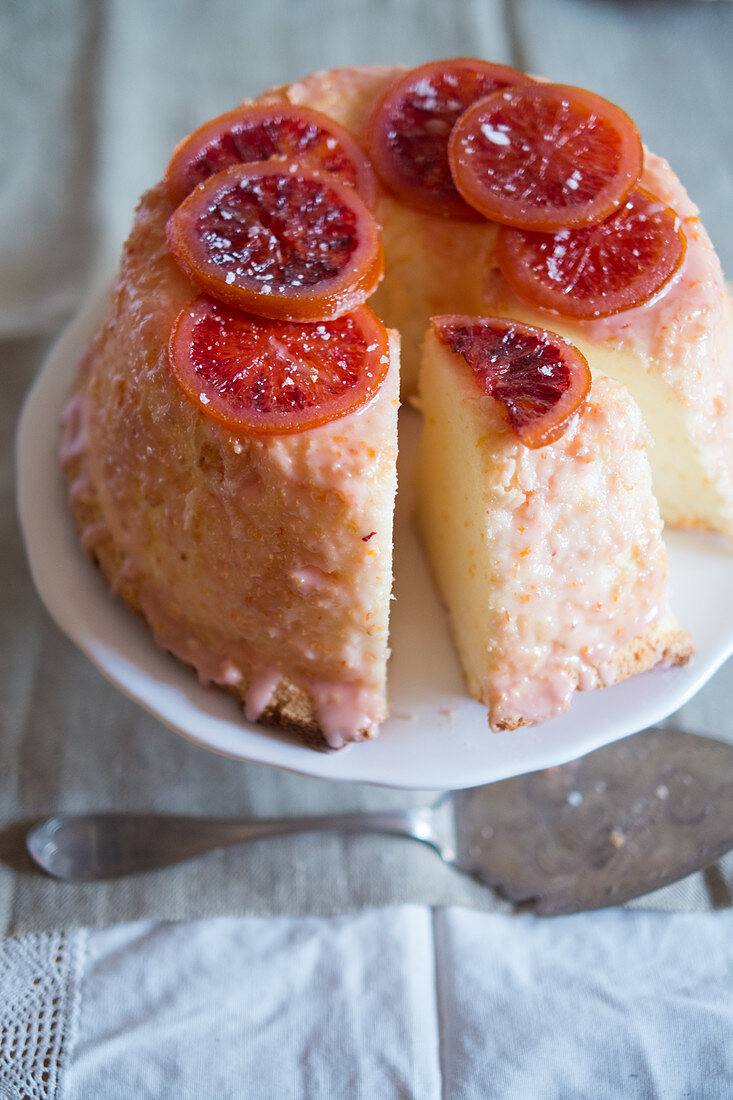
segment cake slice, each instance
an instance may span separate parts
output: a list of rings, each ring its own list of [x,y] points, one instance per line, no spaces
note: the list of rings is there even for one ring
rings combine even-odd
[[[291,729],[314,747],[338,747],[348,741],[372,736],[385,716],[389,605],[392,583],[392,532],[396,479],[399,355],[397,334],[389,336],[389,367],[377,394],[361,408],[328,423],[290,434],[253,436],[237,432],[207,415],[177,385],[169,364],[169,341],[175,320],[197,293],[175,264],[166,245],[166,222],[173,209],[161,184],[142,199],[105,320],[93,344],[68,411],[62,456],[84,548],[100,565],[113,590],[144,616],[160,645],[194,668],[203,682],[225,686],[243,701],[248,718]]]
[[[573,692],[608,685],[661,663],[684,663],[692,653],[689,635],[678,628],[668,606],[668,568],[646,452],[648,438],[638,407],[621,384],[596,370],[588,396],[566,421],[559,437],[541,447],[522,443],[499,400],[486,394],[463,353],[454,351],[439,335],[440,323],[426,336],[420,381],[420,398],[424,419],[418,468],[419,523],[439,590],[449,611],[451,626],[471,694],[488,707],[491,728],[498,730],[539,723],[569,708]],[[473,318],[474,329],[490,322]]]

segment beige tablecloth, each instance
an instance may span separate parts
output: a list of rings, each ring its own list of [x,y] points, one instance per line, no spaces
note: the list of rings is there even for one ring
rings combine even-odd
[[[620,103],[636,119],[649,146],[669,158],[695,198],[728,272],[733,271],[733,111],[733,5],[651,0],[455,0],[159,0],[28,0],[0,5],[0,324],[3,388],[0,520],[4,582],[0,590],[0,934],[63,926],[101,925],[139,917],[191,917],[222,913],[330,913],[396,902],[453,903],[489,909],[501,906],[493,894],[445,867],[430,850],[396,839],[316,837],[268,841],[127,882],[90,887],[57,884],[34,874],[22,852],[23,822],[51,811],[120,808],[262,815],[403,805],[427,797],[348,784],[334,785],[221,759],[176,737],[108,685],[49,619],[31,587],[14,511],[12,437],[21,401],[54,332],[113,262],[139,193],[160,175],[173,144],[194,125],[265,87],[321,67],[372,62],[416,64],[435,56],[481,55],[594,89]],[[733,666],[728,666],[674,719],[675,725],[733,740]],[[689,909],[730,905],[733,864],[731,860],[634,904]]]

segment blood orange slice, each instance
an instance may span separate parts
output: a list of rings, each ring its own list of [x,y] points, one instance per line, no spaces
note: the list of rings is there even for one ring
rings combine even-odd
[[[476,214],[461,198],[453,183],[447,153],[449,135],[457,119],[473,102],[509,85],[531,81],[529,76],[512,68],[471,58],[460,58],[429,63],[409,71],[390,86],[375,106],[367,126],[367,145],[375,168],[382,181],[404,202],[428,213],[440,216],[475,219]]]
[[[171,215],[167,228],[168,247],[183,271],[201,290],[242,309],[278,320],[323,320],[343,315],[365,301],[381,279],[383,260],[377,225],[371,213],[352,187],[303,168],[272,162],[233,166],[200,184]]]
[[[176,206],[201,182],[234,164],[277,159],[290,161],[337,177],[357,190],[368,206],[374,207],[376,189],[375,178],[369,161],[353,137],[342,127],[316,110],[287,104],[253,105],[238,108],[207,122],[184,139],[176,148],[166,170],[165,179],[171,202]]]
[[[455,354],[460,354],[469,366],[481,391],[499,402],[512,429],[522,443],[531,448],[537,448],[553,442],[563,434],[570,419],[583,402],[590,388],[591,377],[587,362],[579,350],[556,334],[509,320],[457,315],[445,315],[432,318],[432,326],[439,340]]]
[[[581,226],[602,220],[618,207],[641,177],[643,153],[639,133],[631,119],[619,107],[584,89],[555,84],[537,84],[505,89],[470,107],[457,122],[450,139],[449,156],[454,181],[463,198],[486,217],[512,226],[540,230]]]
[[[497,238],[497,257],[502,273],[516,293],[535,305],[568,317],[586,319],[607,316],[641,305],[662,290],[682,264],[686,243],[679,219],[673,210],[645,191],[638,189],[632,192],[621,208],[600,224],[577,229],[565,229],[552,233],[538,233],[502,227]]]
[[[298,433],[344,416],[365,404],[377,393],[389,366],[388,332],[371,310],[363,306],[338,319],[311,325],[251,316],[202,295],[181,310],[174,324],[169,343],[169,359],[173,375],[185,393],[207,415],[240,434],[273,435]]]

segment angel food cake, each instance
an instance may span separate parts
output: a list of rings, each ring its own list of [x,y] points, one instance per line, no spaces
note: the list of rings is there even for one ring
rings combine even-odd
[[[317,73],[206,123],[176,147],[163,182],[143,196],[105,320],[85,362],[67,412],[62,456],[84,548],[100,565],[112,588],[145,617],[161,646],[241,699],[249,719],[290,728],[316,748],[374,736],[387,713],[386,677],[399,393],[415,394],[426,329],[421,389],[427,415],[420,471],[420,516],[431,565],[449,610],[469,689],[488,706],[495,729],[542,721],[568,707],[573,691],[602,686],[657,664],[685,661],[692,647],[671,616],[657,496],[667,521],[733,534],[731,308],[714,251],[669,166],[645,152],[631,119],[597,96],[473,58],[406,69],[364,68]],[[490,369],[482,358],[486,334],[509,324]],[[517,355],[515,343],[528,332],[543,350],[539,357]],[[459,317],[471,339],[450,343],[445,325]],[[645,452],[648,432],[653,438],[654,495]]]
[[[395,148],[409,147],[390,175],[391,188],[379,191],[378,217],[383,226],[385,276],[371,303],[382,318],[401,332],[403,393],[412,394],[417,386],[421,344],[431,316],[450,313],[499,314],[560,333],[581,348],[591,364],[625,384],[641,407],[655,444],[650,451],[655,491],[667,524],[717,531],[733,538],[733,305],[718,259],[697,210],[667,162],[639,145],[642,161],[638,186],[676,214],[684,240],[684,257],[666,285],[637,304],[609,314],[594,310],[592,295],[597,268],[615,264],[602,237],[590,242],[576,231],[574,251],[566,246],[563,227],[550,236],[533,229],[531,242],[546,250],[534,279],[517,279],[517,272],[532,272],[532,263],[506,256],[523,241],[522,232],[493,220],[467,220],[448,169],[448,158],[433,172],[421,204],[414,205],[415,179],[424,176],[426,157],[436,157],[434,130],[445,132],[461,113],[455,104],[481,90],[481,80],[465,81],[482,65],[471,59],[456,63],[445,81],[445,63],[437,62],[408,72],[375,68],[317,73],[274,94],[283,100],[316,108],[342,122],[358,136],[376,128],[391,134]],[[629,281],[629,269],[624,257],[616,256],[614,292]],[[396,116],[391,130],[373,108],[385,100]],[[412,126],[419,152],[414,154],[399,126]],[[654,266],[654,242],[647,240],[644,261]],[[454,217],[440,217],[440,204],[450,204]],[[513,70],[502,69],[498,79],[510,80]],[[594,261],[587,276],[582,270],[590,255]],[[503,263],[496,256],[499,236]]]
[[[385,717],[388,613],[392,579],[392,521],[396,482],[398,385],[398,343],[366,308],[346,320],[315,325],[311,337],[320,345],[328,338],[363,357],[366,345],[380,345],[371,352],[384,376],[376,395],[358,411],[302,431],[276,435],[244,434],[202,413],[178,384],[169,367],[169,341],[177,318],[191,305],[192,288],[168,253],[165,229],[172,207],[161,185],[143,197],[105,322],[85,363],[79,389],[67,409],[63,456],[85,550],[98,560],[114,591],[145,616],[159,644],[196,670],[203,682],[221,685],[241,696],[248,717],[295,729],[310,745],[339,747],[345,736],[369,735]],[[269,358],[286,367],[292,355],[306,356],[301,326],[259,324],[264,333],[248,333],[250,355],[258,338]],[[181,320],[199,324],[203,341],[236,339],[225,327],[238,321],[213,304],[198,317],[190,309]]]
[[[562,434],[540,446],[528,446],[513,430],[486,382],[499,347],[504,364],[512,352],[525,360],[536,355],[548,373],[571,352],[555,336],[511,322],[456,316],[436,318],[426,340],[420,387],[424,422],[419,465],[419,521],[439,588],[450,611],[452,628],[471,693],[488,707],[492,729],[508,729],[539,722],[568,708],[573,691],[609,685],[661,662],[682,663],[690,656],[690,637],[677,627],[668,605],[668,569],[646,451],[648,439],[638,407],[621,384],[595,371],[588,394]]]

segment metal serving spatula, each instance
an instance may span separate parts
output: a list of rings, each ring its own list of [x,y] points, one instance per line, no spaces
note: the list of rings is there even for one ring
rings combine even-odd
[[[87,882],[162,867],[214,850],[256,839],[310,831],[375,832],[411,837],[433,846],[445,862],[491,886],[513,901],[531,903],[538,914],[560,914],[616,905],[674,881],[715,861],[733,846],[733,748],[710,739],[670,730],[650,729],[568,764],[477,788],[443,794],[432,806],[407,811],[243,820],[146,814],[110,813],[50,817],[30,830],[26,842],[31,857],[48,874],[63,879]]]

